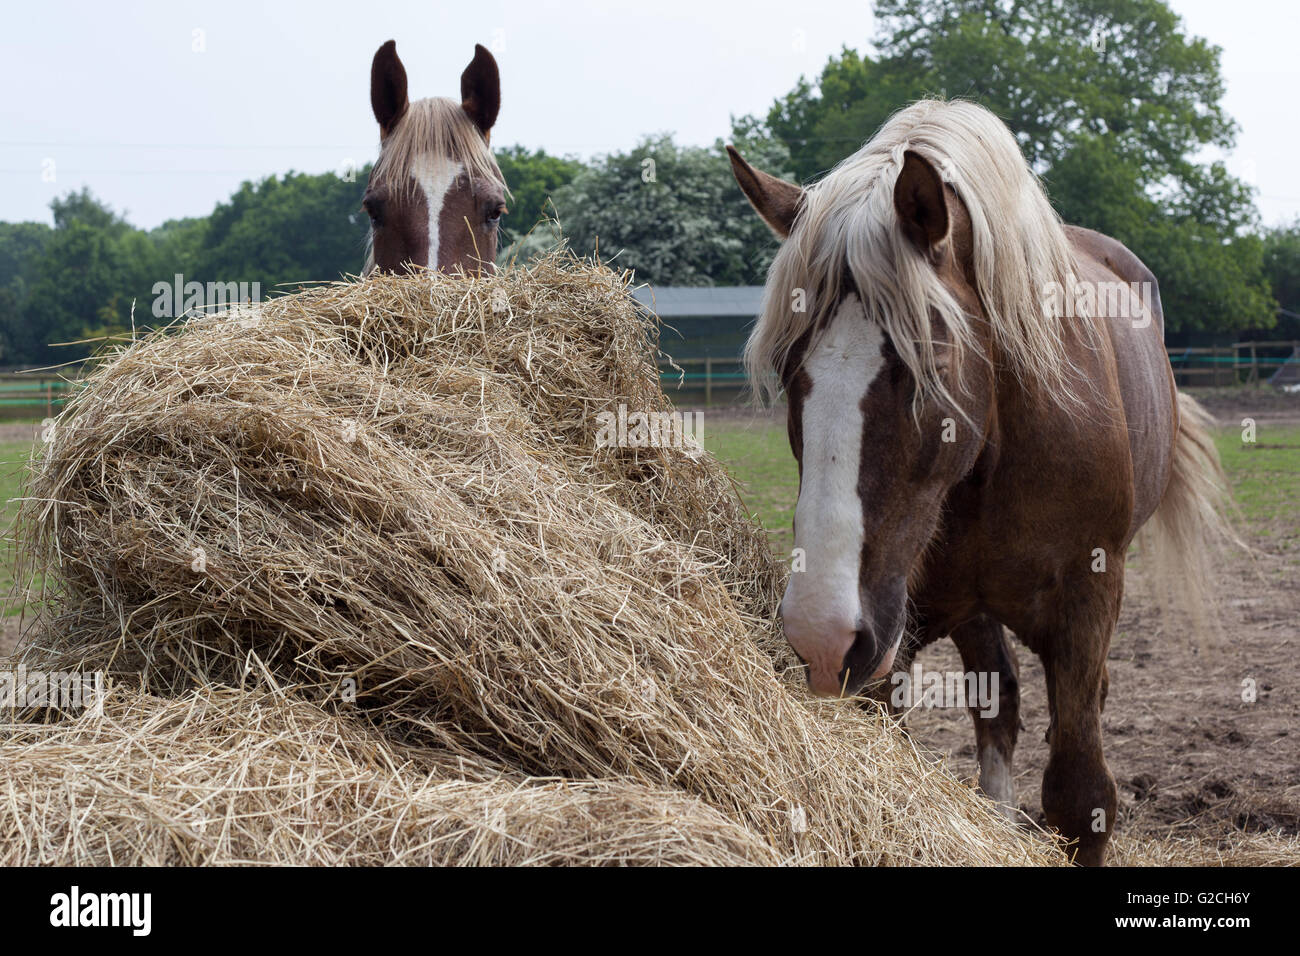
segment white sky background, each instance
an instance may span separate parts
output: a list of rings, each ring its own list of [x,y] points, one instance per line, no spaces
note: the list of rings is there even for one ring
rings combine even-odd
[[[171,2],[85,3],[37,2],[9,12],[10,28],[0,33],[0,73],[6,95],[0,106],[0,220],[50,220],[49,199],[85,185],[138,226],[152,228],[167,219],[207,214],[245,180],[288,171],[323,172],[374,158],[378,137],[368,98],[369,64],[376,47],[392,37],[407,68],[412,97],[458,95],[460,74],[478,41],[495,50],[502,74],[503,104],[492,142],[583,156],[631,148],[643,134],[671,131],[680,143],[704,145],[728,134],[730,115],[761,114],[804,73],[812,77],[844,44],[864,50],[875,30],[867,1],[640,0],[636,2],[432,2]],[[1266,225],[1300,216],[1300,128],[1296,123],[1300,60],[1295,51],[1300,14],[1293,0],[1172,0],[1190,31],[1222,46],[1227,110],[1243,127],[1228,167],[1260,189],[1257,201]],[[206,52],[192,52],[194,29],[203,29]],[[42,163],[54,160],[55,183],[42,181]]]

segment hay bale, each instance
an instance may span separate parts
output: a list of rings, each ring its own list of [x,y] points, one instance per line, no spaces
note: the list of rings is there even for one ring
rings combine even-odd
[[[619,781],[531,781],[471,756],[405,747],[293,697],[209,687],[170,701],[115,689],[99,718],[84,716],[56,725],[28,725],[0,743],[0,759],[8,769],[0,806],[0,865],[524,865],[740,865],[778,862],[768,846],[722,814],[679,792],[655,790]]]
[[[799,680],[783,680],[763,647],[777,648],[772,625],[780,578],[760,529],[746,516],[722,467],[691,448],[596,448],[597,413],[618,409],[668,411],[654,360],[655,328],[635,309],[623,278],[605,269],[552,257],[531,268],[474,280],[435,275],[380,277],[276,299],[257,310],[189,322],[175,334],[150,336],[102,365],[60,418],[36,473],[23,520],[38,563],[63,582],[47,626],[24,653],[30,667],[110,670],[168,698],[211,683],[286,685],[327,711],[364,716],[407,746],[432,746],[452,727],[461,747],[527,778],[616,779],[646,790],[671,789],[699,799],[756,835],[780,860],[803,863],[1040,863],[1060,861],[1055,849],[1021,834],[873,711],[807,700]]]

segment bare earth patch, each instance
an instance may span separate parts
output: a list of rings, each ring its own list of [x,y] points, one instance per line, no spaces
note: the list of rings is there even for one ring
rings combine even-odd
[[[1300,831],[1300,597],[1295,585],[1294,553],[1263,553],[1254,565],[1246,556],[1233,556],[1221,571],[1223,642],[1203,651],[1185,634],[1167,632],[1136,581],[1126,601],[1108,659],[1110,691],[1103,717],[1103,739],[1108,762],[1120,788],[1119,832],[1160,834],[1193,831],[1202,836],[1269,831],[1294,834]],[[1049,754],[1044,738],[1048,723],[1043,672],[1036,655],[1019,645],[1022,728],[1014,762],[1020,809],[1041,824],[1040,781]],[[915,710],[908,718],[909,729],[922,744],[949,753],[957,776],[973,781],[978,774],[971,721],[965,710]],[[963,670],[955,645],[945,639],[917,656],[923,668],[947,672]],[[1243,697],[1248,681],[1253,681],[1255,700],[1248,703]]]
[[[39,439],[42,427],[38,424],[22,423],[2,423],[0,427],[0,442],[23,441],[35,441]]]
[[[19,636],[20,618],[16,616],[0,618],[0,658],[10,655],[16,646]]]

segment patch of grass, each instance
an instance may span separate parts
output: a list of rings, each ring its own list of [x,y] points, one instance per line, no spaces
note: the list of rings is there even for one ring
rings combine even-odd
[[[21,440],[0,442],[0,525],[3,529],[3,538],[0,542],[0,616],[9,617],[21,613],[22,603],[14,599],[14,567],[16,562],[12,526],[20,505],[15,499],[22,495],[31,457],[40,447],[29,441]]]
[[[737,481],[746,510],[756,514],[769,536],[774,552],[780,555],[788,555],[793,545],[792,524],[799,483],[797,466],[789,447],[784,418],[769,421],[763,419],[714,421],[705,416],[704,445],[726,465]]]
[[[1298,536],[1297,517],[1300,512],[1300,425],[1264,422],[1257,424],[1253,442],[1243,441],[1243,428],[1235,427],[1218,430],[1215,435],[1216,444],[1229,479],[1234,499],[1246,529],[1263,540],[1269,549],[1294,550]]]

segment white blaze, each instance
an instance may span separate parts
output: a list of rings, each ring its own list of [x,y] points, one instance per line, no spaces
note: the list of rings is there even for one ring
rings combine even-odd
[[[425,265],[432,270],[438,268],[438,254],[440,246],[439,226],[440,216],[447,192],[463,171],[463,165],[445,157],[424,155],[416,159],[411,168],[412,175],[423,192],[428,210],[429,260]]]
[[[845,298],[802,366],[812,383],[802,407],[802,481],[795,513],[796,546],[806,554],[806,570],[791,574],[781,608],[787,637],[825,684],[839,671],[862,617],[859,589],[859,571],[864,540],[863,505],[857,492],[864,425],[862,400],[883,366],[881,329],[868,321],[856,294]]]

